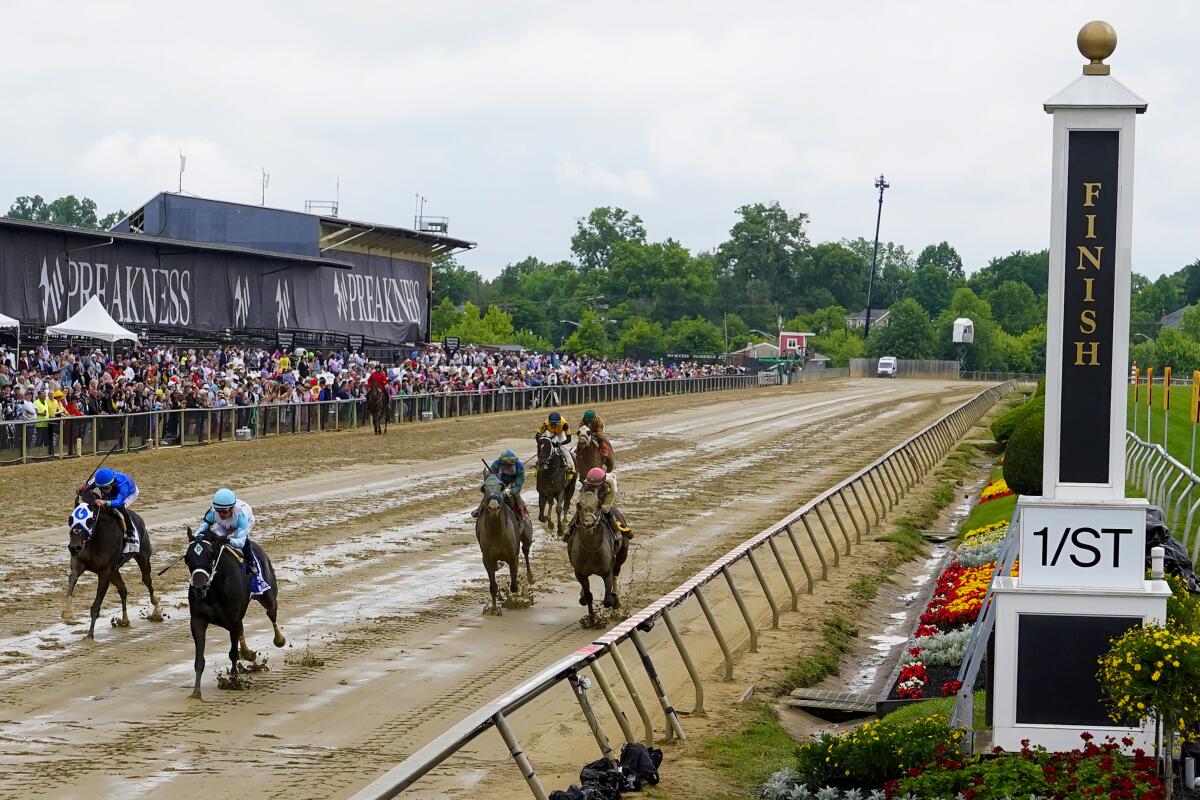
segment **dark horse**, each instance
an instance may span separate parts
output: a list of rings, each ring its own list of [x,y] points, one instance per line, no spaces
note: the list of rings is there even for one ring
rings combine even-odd
[[[149,591],[152,610],[149,620],[162,621],[158,598],[153,588],[150,567],[151,543],[143,521],[135,512],[128,512],[138,529],[140,537],[139,550],[131,554],[124,553],[124,534],[115,512],[97,505],[95,496],[77,492],[77,504],[70,518],[69,550],[71,557],[65,604],[62,616],[66,622],[74,619],[73,600],[74,590],[81,572],[94,572],[98,578],[96,597],[90,609],[91,621],[87,637],[94,640],[94,628],[111,581],[116,586],[121,598],[122,616],[117,625],[125,628],[130,624],[127,611],[127,589],[119,572],[120,568],[130,557],[138,563],[143,582]]]
[[[521,520],[504,495],[501,481],[494,475],[487,475],[482,488],[484,495],[476,522],[476,534],[489,580],[492,613],[499,615],[500,611],[497,604],[498,585],[496,579],[496,573],[501,562],[508,565],[510,573],[510,591],[515,596],[519,591],[518,581],[519,557],[523,550],[528,582],[531,586],[533,582],[529,559],[529,554],[532,543],[532,525]]]
[[[556,531],[565,539],[565,521],[575,490],[575,480],[567,473],[566,460],[560,449],[555,446],[550,436],[539,436],[537,440],[537,489],[539,496],[539,522],[548,523],[549,530]]]
[[[192,698],[201,699],[200,681],[205,664],[204,653],[206,632],[210,624],[227,629],[230,635],[231,678],[237,676],[239,650],[242,658],[252,660],[256,654],[246,645],[243,622],[251,597],[250,577],[243,566],[241,556],[228,544],[226,539],[210,531],[196,535],[188,527],[188,547],[184,559],[190,573],[188,598],[190,614],[190,627],[195,646],[195,682]],[[257,543],[252,542],[251,546],[257,556],[262,578],[271,588],[257,597],[273,626],[275,647],[283,647],[286,641],[277,622],[278,600],[278,584],[269,558]]]
[[[576,577],[581,586],[580,604],[588,607],[589,623],[594,625],[595,615],[589,581],[592,575],[600,576],[604,583],[603,606],[607,608],[619,607],[619,599],[616,590],[616,581],[628,553],[628,540],[613,530],[600,510],[597,492],[592,489],[586,489],[581,492],[577,509],[568,538],[568,556]]]
[[[374,431],[377,435],[386,433],[390,415],[390,405],[387,393],[376,386],[369,389],[366,398],[366,409],[372,420]]]
[[[615,467],[612,445],[603,434],[593,432],[589,433],[580,432],[576,439],[575,459],[578,478],[581,484],[585,481],[588,471],[596,467],[604,467],[606,474],[614,471]]]

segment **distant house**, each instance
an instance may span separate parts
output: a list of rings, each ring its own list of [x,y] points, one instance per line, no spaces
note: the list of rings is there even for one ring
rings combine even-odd
[[[781,331],[778,336],[778,353],[780,357],[789,358],[804,357],[808,344],[808,339],[816,334],[809,332],[791,332]]]
[[[776,358],[779,356],[779,348],[774,344],[767,342],[748,344],[747,346],[730,354],[732,356],[738,356],[755,359]]]
[[[1168,313],[1161,317],[1160,322],[1161,327],[1178,329],[1182,322],[1183,313],[1191,306],[1186,306],[1175,311]]]
[[[871,309],[871,323],[873,327],[886,327],[889,323],[890,309]],[[847,314],[846,319],[847,326],[852,329],[861,329],[865,326],[866,310]]]

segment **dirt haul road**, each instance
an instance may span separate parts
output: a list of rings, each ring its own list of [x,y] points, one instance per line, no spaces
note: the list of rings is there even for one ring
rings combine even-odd
[[[492,457],[507,446],[528,455],[539,412],[398,427],[382,438],[360,431],[114,457],[111,465],[137,475],[160,569],[181,552],[183,526],[198,518],[214,485],[231,484],[256,508],[255,538],[269,551],[282,582],[280,623],[290,643],[282,652],[270,646],[270,626],[257,603],[247,613],[248,642],[271,661],[244,692],[218,690],[215,672],[227,666],[228,636],[210,629],[203,703],[188,699],[193,676],[183,568],[156,579],[167,620],[147,622],[148,598],[133,569],[125,567],[133,627],[115,629],[107,620],[120,612],[116,591],[111,589],[93,643],[82,639],[87,625],[60,622],[67,560],[65,524],[72,491],[96,460],[0,468],[0,492],[6,499],[0,563],[0,797],[209,798],[326,798],[347,796],[477,707],[597,635],[579,625],[578,591],[560,543],[538,528],[534,546],[535,604],[496,618],[481,615],[488,590],[468,514],[478,500],[479,456]],[[616,403],[601,408],[615,447],[623,506],[637,533],[620,587],[625,609],[637,609],[739,542],[980,390],[979,384],[844,380],[827,383]],[[76,614],[85,621],[96,582],[89,574],[76,592]],[[525,498],[537,509],[531,476]],[[565,409],[574,425],[583,409]],[[475,769],[484,780],[492,765]]]

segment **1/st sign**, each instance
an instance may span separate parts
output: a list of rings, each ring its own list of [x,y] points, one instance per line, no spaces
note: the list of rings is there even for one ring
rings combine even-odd
[[[1031,587],[1141,588],[1145,571],[1145,505],[1132,503],[1048,504],[1022,501],[1020,511],[1020,567],[1019,586]]]

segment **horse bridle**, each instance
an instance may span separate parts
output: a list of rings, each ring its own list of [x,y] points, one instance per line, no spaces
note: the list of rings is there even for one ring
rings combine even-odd
[[[198,573],[205,575],[208,580],[205,589],[211,584],[221,561],[226,547],[225,543],[221,543],[214,559],[211,571],[207,571],[199,568],[191,570],[191,577]],[[199,556],[202,547],[206,546],[213,547],[217,544],[204,537],[193,539],[194,551]],[[189,588],[196,588],[191,583],[189,579]]]
[[[70,517],[69,533],[80,528],[83,538],[83,543],[87,544],[94,533],[94,528],[98,513],[98,509],[93,509],[89,503],[79,502]]]

